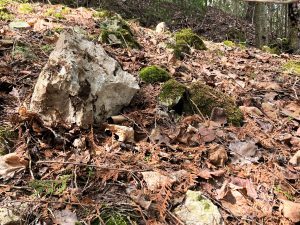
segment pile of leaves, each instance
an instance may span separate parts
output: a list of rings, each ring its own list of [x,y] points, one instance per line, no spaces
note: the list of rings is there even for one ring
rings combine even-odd
[[[296,70],[285,68],[289,62],[299,62],[300,57],[286,54],[272,55],[253,48],[246,48],[238,44],[227,46],[222,43],[205,42],[207,50],[193,50],[179,61],[166,46],[172,34],[168,33],[158,34],[133,22],[128,22],[141,49],[114,48],[108,44],[103,45],[107,52],[119,61],[124,69],[138,77],[139,71],[146,66],[156,65],[167,70],[173,78],[185,84],[201,81],[231,96],[237,103],[245,116],[242,127],[231,126],[219,113],[206,118],[200,115],[185,116],[170,112],[160,106],[157,100],[161,87],[159,83],[150,84],[140,83],[141,88],[129,106],[123,109],[119,116],[109,118],[107,122],[87,130],[82,130],[77,127],[68,128],[62,124],[52,127],[45,126],[39,116],[29,111],[28,107],[35,82],[57,40],[59,33],[64,29],[70,28],[86,34],[97,43],[100,30],[93,10],[82,8],[69,9],[60,16],[48,15],[49,8],[58,13],[62,12],[63,6],[55,5],[34,4],[31,12],[18,13],[18,4],[12,3],[6,7],[20,23],[11,25],[10,21],[1,21],[0,37],[0,148],[3,155],[0,159],[0,191],[1,207],[14,208],[20,216],[24,224],[49,223],[65,224],[70,223],[89,224],[183,224],[172,211],[182,202],[187,190],[201,190],[219,209],[226,224],[292,224],[299,221],[299,196],[300,102],[300,77]]]

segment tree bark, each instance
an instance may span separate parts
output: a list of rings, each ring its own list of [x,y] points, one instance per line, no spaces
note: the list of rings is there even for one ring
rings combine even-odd
[[[297,3],[292,3],[288,5],[288,9],[289,25],[289,45],[293,52],[299,52],[300,50],[300,34],[299,36],[300,30],[300,10]]]

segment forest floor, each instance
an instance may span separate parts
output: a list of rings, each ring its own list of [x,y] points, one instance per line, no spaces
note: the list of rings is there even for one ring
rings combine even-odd
[[[135,134],[135,143],[116,143],[105,131],[105,125],[90,130],[68,129],[62,127],[44,128],[34,114],[27,111],[35,83],[50,54],[61,31],[66,28],[83,29],[96,42],[100,29],[93,17],[93,11],[85,8],[71,9],[60,20],[44,14],[49,9],[62,7],[57,5],[34,4],[34,9],[26,13],[18,13],[18,3],[6,6],[17,19],[28,22],[29,28],[11,29],[8,22],[0,21],[0,140],[7,153],[15,153],[11,159],[0,157],[0,206],[16,208],[21,203],[18,213],[23,215],[24,224],[62,224],[62,218],[76,219],[83,224],[102,224],[104,220],[108,224],[182,224],[172,210],[181,203],[187,190],[199,190],[218,207],[226,224],[294,224],[299,218],[300,196],[300,181],[299,152],[294,166],[290,161],[300,148],[300,74],[297,70],[284,65],[300,61],[300,56],[286,54],[276,55],[263,52],[258,49],[235,45],[229,47],[224,44],[205,41],[208,50],[201,51],[195,50],[182,60],[176,60],[164,46],[170,37],[170,32],[158,34],[153,30],[139,26],[137,22],[130,22],[131,28],[141,46],[141,50],[114,48],[108,45],[103,45],[106,51],[120,63],[124,69],[137,77],[140,69],[148,65],[159,65],[167,69],[175,79],[185,84],[200,80],[234,98],[244,114],[244,121],[241,127],[220,124],[198,115],[190,116],[179,116],[171,113],[162,116],[157,99],[161,85],[140,83],[141,88],[129,106],[122,110],[123,121],[121,125],[133,127]],[[70,141],[80,137],[85,140],[86,146],[81,152],[71,146]],[[118,223],[111,222],[111,214]],[[59,134],[54,139],[53,134]]]

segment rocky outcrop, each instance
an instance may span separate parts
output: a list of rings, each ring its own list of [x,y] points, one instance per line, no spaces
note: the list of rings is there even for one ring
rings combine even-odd
[[[31,111],[39,113],[46,124],[61,123],[69,125],[74,124],[86,128],[94,123],[98,123],[111,116],[118,113],[122,107],[128,105],[139,87],[135,77],[123,70],[118,62],[109,56],[101,46],[87,40],[81,35],[71,31],[67,31],[61,34],[54,50],[50,55],[49,59],[38,78],[31,101],[30,107]]]

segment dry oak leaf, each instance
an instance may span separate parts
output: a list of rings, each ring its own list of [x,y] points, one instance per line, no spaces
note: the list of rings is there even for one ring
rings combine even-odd
[[[163,175],[158,172],[152,171],[148,171],[146,172],[142,172],[143,178],[145,181],[149,190],[154,191],[164,186],[167,186],[173,182],[175,181],[173,180],[167,176]]]
[[[296,102],[291,102],[285,106],[282,110],[282,113],[293,118],[297,120],[300,120],[300,104]]]
[[[218,146],[216,150],[209,154],[209,160],[212,164],[216,166],[220,166],[223,167],[228,159],[227,152],[228,151],[226,151],[224,146]]]
[[[297,203],[286,200],[281,200],[282,204],[281,202],[280,208],[284,216],[285,217],[292,221],[296,223],[300,221],[300,203]]]
[[[21,158],[15,153],[11,153],[0,157],[0,178],[8,178],[13,177],[14,173],[22,170],[25,169],[28,163],[27,160]]]
[[[296,154],[290,159],[289,163],[295,166],[300,166],[300,150],[298,150]]]

